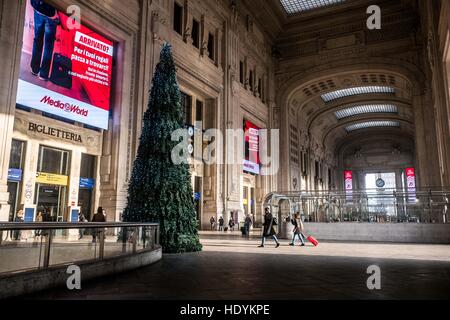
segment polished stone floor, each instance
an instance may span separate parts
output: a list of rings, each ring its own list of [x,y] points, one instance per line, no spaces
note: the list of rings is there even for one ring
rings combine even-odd
[[[235,234],[202,233],[202,241],[204,248],[203,252],[179,255],[164,255],[162,260],[154,265],[130,272],[83,283],[80,291],[70,291],[66,289],[56,289],[33,295],[25,298],[38,299],[294,299],[447,299],[450,295],[450,246],[440,245],[423,245],[321,242],[317,248],[311,245],[291,247],[286,239],[277,250],[269,240],[265,248],[256,248],[260,241],[256,238],[244,239]],[[366,269],[373,264],[379,266],[381,271],[381,290],[369,290],[366,283],[369,276]]]

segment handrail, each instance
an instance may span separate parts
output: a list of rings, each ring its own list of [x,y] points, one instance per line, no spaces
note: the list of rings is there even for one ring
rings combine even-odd
[[[364,221],[371,222],[375,221],[384,222],[410,222],[433,223],[450,223],[450,189],[446,190],[403,189],[387,188],[386,189],[354,190],[350,192],[334,190],[306,190],[268,193],[265,198],[264,204],[281,199],[289,199],[293,205],[292,210],[300,210],[308,221],[319,222]]]
[[[0,230],[26,230],[49,229],[75,229],[98,228],[107,228],[128,227],[159,226],[159,223],[132,223],[110,222],[112,223],[104,222],[76,222],[72,223],[68,222],[34,222],[30,223],[26,222],[0,222]]]
[[[160,228],[159,223],[133,222],[129,223],[125,222],[40,222],[33,223],[24,222],[0,222],[0,254],[4,259],[0,265],[0,278],[5,275],[45,269],[51,266],[98,261],[111,257],[121,257],[142,252],[154,250],[160,248],[159,236]],[[92,241],[85,238],[86,232],[92,237]]]

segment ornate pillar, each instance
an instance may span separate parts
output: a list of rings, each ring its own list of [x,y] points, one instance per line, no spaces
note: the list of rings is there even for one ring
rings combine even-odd
[[[18,1],[0,1],[0,57],[2,57],[2,71],[0,75],[0,179],[0,221],[8,221],[10,207],[8,204],[9,195],[7,189],[7,182],[10,154],[12,135],[13,130],[17,87],[20,62],[24,20],[25,1],[22,0]]]
[[[432,104],[426,93],[413,96],[413,106],[415,122],[416,159],[416,165],[418,187],[424,188],[429,187],[435,187],[440,185],[439,162],[436,134],[436,124],[433,110],[429,110],[432,108]]]

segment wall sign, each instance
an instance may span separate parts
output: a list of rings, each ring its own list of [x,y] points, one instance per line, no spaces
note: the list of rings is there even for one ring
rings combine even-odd
[[[89,178],[80,178],[79,183],[79,188],[86,189],[93,189],[95,185],[95,179]]]
[[[24,222],[25,222],[29,223],[34,222],[35,216],[35,209],[36,208],[28,207],[24,209]]]
[[[36,133],[41,133],[44,135],[46,135],[66,140],[69,140],[75,142],[83,143],[83,141],[81,135],[63,130],[54,128],[48,126],[37,124],[30,122],[28,126],[28,131],[30,131]]]
[[[7,180],[9,181],[16,182],[20,182],[22,179],[22,171],[21,169],[17,169],[11,168],[9,169],[8,170],[8,176]]]
[[[76,208],[72,208],[70,214],[70,222],[75,223],[79,222],[79,214],[80,210]]]
[[[68,176],[61,175],[49,173],[45,173],[39,172],[36,175],[36,183],[47,184],[54,185],[67,186],[68,184]]]

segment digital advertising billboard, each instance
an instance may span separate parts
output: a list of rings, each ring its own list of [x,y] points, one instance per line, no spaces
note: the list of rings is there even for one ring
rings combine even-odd
[[[256,126],[252,123],[248,121],[244,121],[244,133],[245,153],[244,164],[243,162],[244,168],[244,172],[258,175],[260,172],[259,144],[259,132],[260,128]]]
[[[107,129],[108,125],[113,59],[113,42],[92,31],[81,23],[78,27],[72,27],[67,23],[69,16],[41,0],[28,0],[26,10],[17,99],[18,104],[74,121],[102,129]]]

